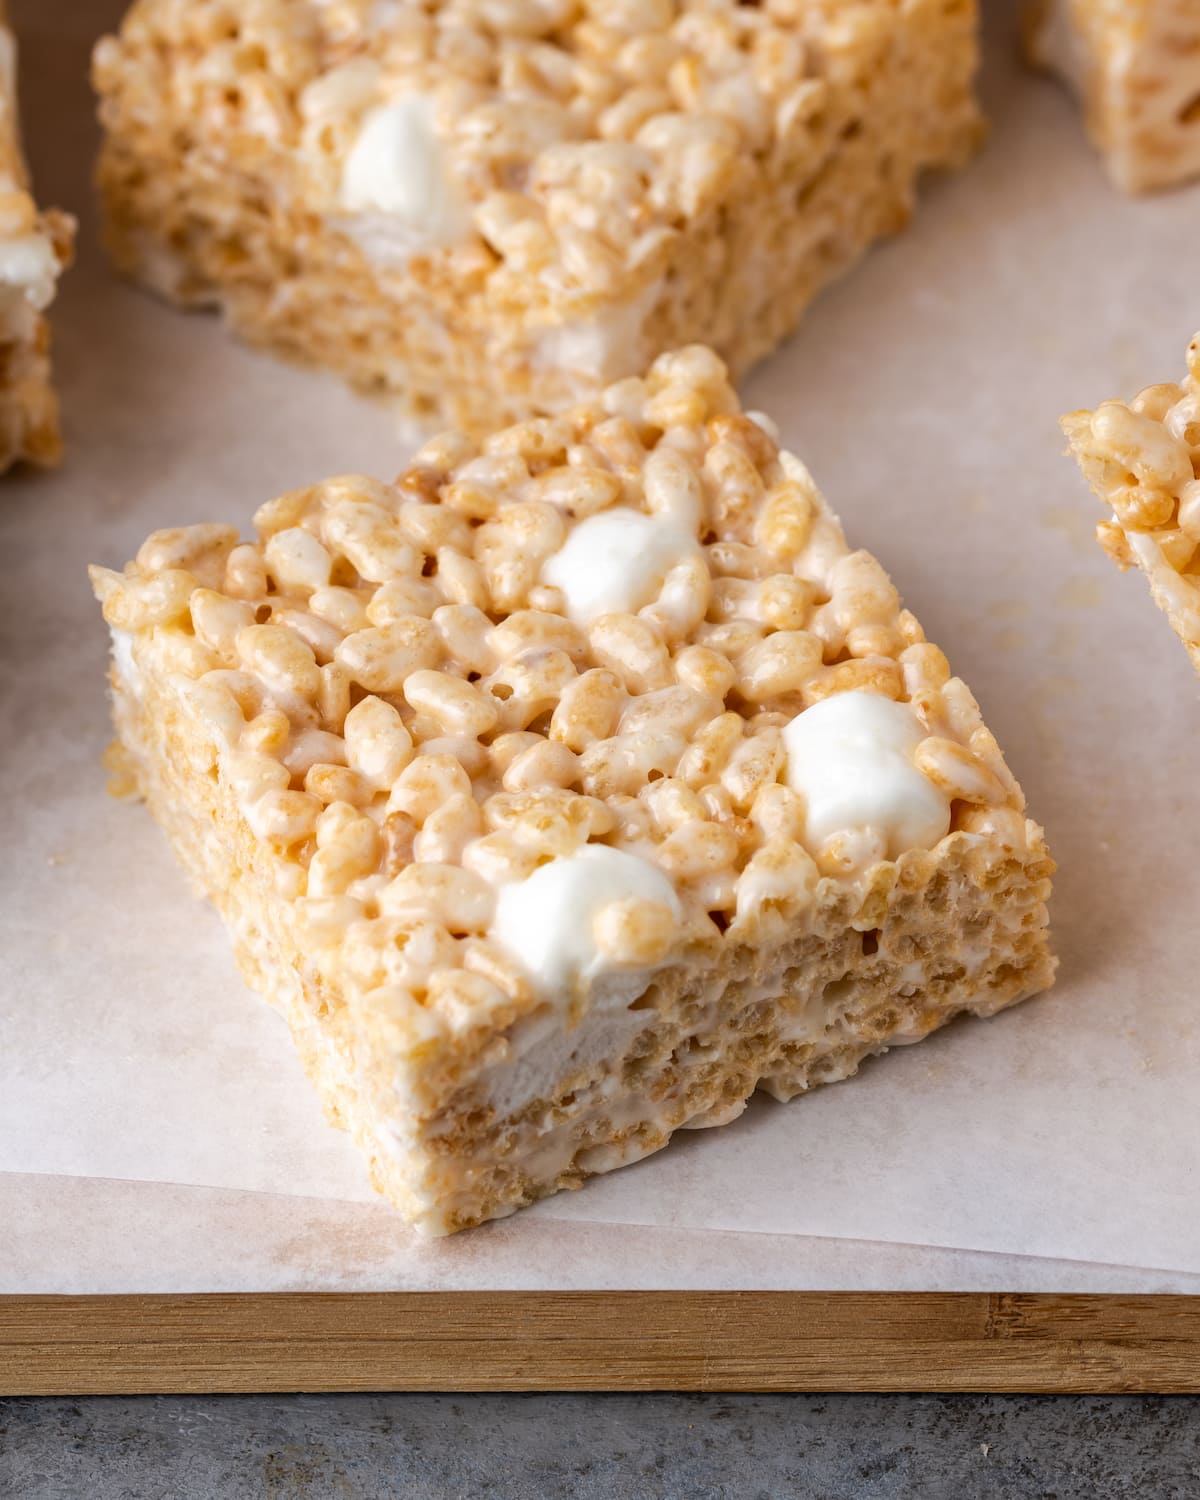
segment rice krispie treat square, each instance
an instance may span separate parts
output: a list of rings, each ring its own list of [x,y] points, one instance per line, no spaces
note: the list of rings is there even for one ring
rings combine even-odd
[[[217,305],[248,340],[341,371],[361,387],[394,393],[412,414],[486,433],[504,422],[562,409],[617,378],[640,373],[655,354],[698,339],[716,347],[737,373],[778,344],[820,287],[852,264],[872,241],[906,223],[920,172],[963,163],[980,134],[971,83],[976,64],[975,0],[337,0],[137,0],[119,32],[96,48],[94,73],[107,138],[99,171],[116,265],[182,305]]]
[[[1194,666],[1200,672],[1200,478],[1200,337],[1198,333],[1187,349],[1187,373],[1181,384],[1167,383],[1148,386],[1127,404],[1117,400],[1105,401],[1094,411],[1080,410],[1063,417],[1061,424],[1072,451],[1095,494],[1113,514],[1096,528],[1099,542],[1123,571],[1136,564],[1149,579],[1154,599],[1186,646]]]
[[[45,313],[54,296],[58,277],[70,259],[74,222],[58,210],[40,213],[29,191],[29,179],[21,147],[17,86],[17,49],[4,1],[0,0],[0,473],[21,459],[48,466],[62,457],[57,400],[51,383],[50,332]]]
[[[221,524],[154,533],[123,572],[92,570],[112,636],[115,722],[142,792],[182,861],[227,919],[246,978],[281,1008],[333,1119],[355,1132],[380,1189],[420,1228],[445,1233],[501,1214],[659,1149],[676,1130],[733,1120],[757,1088],[782,1100],[853,1073],[863,1058],[921,1038],[963,1011],[987,1016],[1052,982],[1045,923],[1052,861],[979,709],[868,552],[852,551],[802,463],[779,447],[768,418],[742,414],[719,358],[699,347],[673,353],[562,416],[529,420],[478,441],[451,433],[428,442],[394,484],[350,475],[284,495],[258,511],[254,541]]]
[[[1077,91],[1085,107],[1088,132],[1102,155],[1114,184],[1133,194],[1164,188],[1200,174],[1200,9],[1195,0],[1034,0],[1027,17],[1027,49],[1033,62],[1058,73]]]

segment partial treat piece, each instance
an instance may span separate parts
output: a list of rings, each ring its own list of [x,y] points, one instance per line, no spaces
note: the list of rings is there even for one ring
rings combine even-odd
[[[427,443],[394,485],[351,475],[288,494],[260,509],[253,543],[221,524],[154,533],[123,573],[92,570],[113,638],[114,716],[142,792],[187,867],[227,918],[246,977],[282,1009],[333,1118],[353,1131],[382,1190],[421,1228],[447,1232],[500,1214],[661,1148],[676,1129],[725,1123],[761,1088],[781,1100],[854,1072],[862,1058],[920,1038],[964,1010],[987,1016],[1052,982],[1045,930],[1051,859],[976,704],[868,552],[852,552],[801,462],[779,448],[768,419],[741,414],[720,360],[696,347],[664,357],[587,405],[474,440],[451,434]]]
[[[70,259],[74,222],[58,210],[40,213],[29,191],[28,176],[21,148],[17,90],[17,50],[4,2],[0,0],[0,473],[22,458],[44,466],[56,463],[62,455],[57,400],[51,382],[50,333],[45,311],[54,298],[57,278]]]
[[[1113,182],[1128,193],[1166,188],[1200,174],[1200,9],[1195,0],[1034,0],[1028,13],[1027,48],[1032,61],[1061,75],[1079,95],[1085,107],[1088,132],[1102,154]]]
[[[908,218],[921,170],[962,164],[980,133],[970,85],[977,60],[975,0],[425,0],[258,0],[138,0],[117,36],[98,45],[94,71],[107,138],[99,171],[116,265],[182,305],[217,305],[248,340],[342,372],[361,387],[394,393],[412,414],[486,433],[507,421],[564,409],[616,378],[641,373],[656,353],[699,339],[717,347],[737,373],[778,344],[819,288]]]
[[[1128,404],[1115,400],[1103,402],[1095,411],[1080,410],[1063,417],[1061,424],[1073,453],[1094,492],[1112,512],[1112,519],[1098,524],[1097,539],[1123,571],[1136,563],[1149,578],[1154,598],[1189,651],[1194,666],[1200,672],[1200,478],[1200,337],[1198,333],[1187,349],[1188,372],[1182,384],[1165,383],[1147,387]]]

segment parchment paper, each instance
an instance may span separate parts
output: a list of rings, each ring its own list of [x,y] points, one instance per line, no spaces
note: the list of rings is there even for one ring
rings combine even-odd
[[[0,1294],[102,1294],[172,1292],[555,1290],[825,1290],[1200,1293],[1200,1277],[1171,1272],[921,1247],[786,1235],[711,1232],[597,1223],[556,1222],[519,1215],[446,1240],[424,1240],[407,1232],[384,1202],[365,1204],[109,1179],[0,1174],[0,1222],[12,1226],[0,1263]]]
[[[1051,907],[1062,978],[1051,995],[988,1023],[966,1024],[867,1066],[857,1080],[784,1107],[757,1104],[735,1125],[698,1135],[471,1240],[478,1246],[517,1245],[505,1273],[503,1255],[420,1247],[375,1202],[354,1149],[325,1125],[280,1021],[244,990],[217,920],[188,888],[144,810],[109,800],[97,758],[108,739],[104,632],[82,571],[89,560],[119,566],[154,526],[217,518],[246,524],[257,503],[332,472],[395,473],[412,438],[329,378],[293,370],[237,347],[214,319],[181,316],[112,281],[94,245],[83,6],[24,5],[27,132],[41,196],[82,214],[81,259],[55,307],[70,460],[60,474],[6,479],[0,493],[0,685],[4,727],[0,933],[7,960],[0,993],[0,1287],[40,1262],[49,1280],[117,1275],[97,1203],[172,1224],[199,1189],[221,1190],[248,1226],[258,1222],[247,1205],[292,1197],[294,1215],[319,1227],[367,1215],[387,1225],[388,1258],[370,1274],[438,1282],[465,1264],[479,1285],[511,1273],[512,1266],[559,1264],[585,1242],[595,1283],[631,1284],[651,1273],[624,1224],[678,1253],[669,1260],[678,1282],[748,1263],[742,1245],[805,1240],[800,1252],[752,1261],[853,1286],[872,1266],[882,1285],[987,1277],[1012,1256],[1200,1274],[1195,1162],[1200,1075],[1193,937],[1197,892],[1190,857],[1200,825],[1197,681],[1138,577],[1121,578],[1089,537],[1099,511],[1061,451],[1060,412],[1175,374],[1200,317],[1193,266],[1200,190],[1140,202],[1121,200],[1104,184],[1075,113],[1052,84],[1026,76],[1011,62],[1015,11],[1001,2],[992,13],[986,99],[994,138],[964,175],[930,185],[912,229],[821,300],[790,344],[746,383],[747,404],[771,411],[845,520],[851,539],[871,547],[977,694],[1062,865]],[[192,1286],[220,1256],[193,1235]],[[271,1277],[269,1235],[245,1263]],[[963,1261],[912,1246],[992,1253]],[[54,1224],[73,1223],[72,1244],[55,1238]],[[813,1243],[842,1239],[824,1262]]]

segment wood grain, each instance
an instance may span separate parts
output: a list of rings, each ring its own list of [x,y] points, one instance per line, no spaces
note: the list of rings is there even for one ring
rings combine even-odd
[[[0,1297],[0,1394],[404,1390],[753,1390],[1113,1392],[1118,1391],[1200,1392],[1200,1300],[1179,1296],[731,1292],[502,1293]]]

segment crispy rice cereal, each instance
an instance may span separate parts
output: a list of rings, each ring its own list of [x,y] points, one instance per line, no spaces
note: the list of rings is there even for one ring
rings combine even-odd
[[[1052,861],[978,708],[870,553],[851,550],[802,463],[780,448],[766,418],[743,414],[716,355],[693,346],[560,417],[533,419],[478,441],[452,433],[429,441],[394,484],[349,475],[285,495],[260,509],[251,543],[223,524],[154,533],[123,572],[92,570],[112,635],[115,718],[144,795],[182,860],[227,919],[245,975],[283,1010],[330,1113],[369,1153],[377,1186],[418,1226],[439,1233],[478,1223],[659,1149],[676,1129],[731,1121],[758,1087],[781,1100],[853,1073],[862,1058],[920,1038],[964,1010],[986,1016],[1049,985],[1054,971],[1044,931]]]
[[[1027,51],[1034,62],[1060,74],[1078,92],[1084,104],[1088,131],[1117,187],[1135,193],[1164,188],[1200,174],[1200,9],[1193,0],[1034,0],[1027,21]]]
[[[94,71],[107,139],[99,172],[116,265],[182,305],[218,305],[248,340],[341,371],[361,387],[395,393],[412,413],[484,433],[535,412],[557,412],[615,379],[641,372],[657,352],[703,338],[739,373],[786,336],[818,289],[908,219],[919,172],[963,163],[980,133],[970,85],[976,62],[975,0],[318,0],[137,0],[119,33],[97,46]]]
[[[0,472],[21,459],[49,466],[61,457],[57,399],[52,387],[49,355],[50,333],[45,311],[54,297],[57,278],[69,259],[75,226],[68,216],[55,210],[40,213],[29,191],[28,175],[21,148],[17,93],[17,57],[15,37],[8,25],[4,0],[0,0]]]
[[[1187,374],[1181,384],[1167,383],[1148,386],[1128,404],[1115,400],[1103,402],[1095,411],[1080,410],[1064,417],[1061,424],[1073,453],[1095,494],[1112,512],[1112,519],[1098,524],[1097,539],[1122,571],[1135,564],[1148,576],[1155,601],[1166,614],[1200,672],[1200,477],[1200,337],[1198,333],[1187,349]]]

